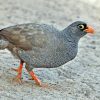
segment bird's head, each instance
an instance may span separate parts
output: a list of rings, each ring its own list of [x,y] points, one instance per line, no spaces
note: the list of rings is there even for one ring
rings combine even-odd
[[[80,38],[87,34],[87,33],[92,34],[94,33],[94,29],[90,26],[88,25],[84,22],[80,21],[75,21],[77,22],[74,22],[70,25],[67,27],[68,32],[72,33],[69,35],[75,36]]]

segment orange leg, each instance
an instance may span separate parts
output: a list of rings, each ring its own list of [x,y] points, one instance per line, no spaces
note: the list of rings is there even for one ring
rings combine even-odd
[[[36,84],[41,86],[41,82],[38,78],[33,71],[30,71],[29,73],[31,76],[34,81],[35,79]]]
[[[30,80],[34,80],[36,83],[36,84],[41,86],[41,82],[35,74],[27,63],[26,62],[26,66],[25,67],[29,74],[30,74],[31,78]]]
[[[33,71],[30,71],[29,73],[31,76],[34,81],[35,79],[36,84],[39,86],[44,87],[48,87],[48,84],[42,84],[40,80],[38,78]]]
[[[20,67],[19,65],[18,69],[13,68],[11,69],[18,72],[18,73],[16,77],[15,76],[15,81],[16,79],[19,83],[23,83],[21,81],[22,72],[23,64],[25,62],[21,61],[20,62]]]

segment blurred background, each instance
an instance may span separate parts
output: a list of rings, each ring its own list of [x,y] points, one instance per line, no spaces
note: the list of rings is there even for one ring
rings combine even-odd
[[[51,23],[55,24],[55,23],[60,26],[64,25],[67,26],[66,24],[67,24],[73,21],[78,20],[85,20],[89,22],[93,21],[95,18],[95,21],[99,21],[97,20],[100,19],[100,16],[98,15],[100,7],[100,1],[98,0],[75,0],[77,1],[69,0],[60,0],[62,1],[54,0],[24,0],[26,1],[20,0],[0,0],[0,26],[4,26],[5,28],[5,25],[14,24],[24,23],[31,22],[45,22],[50,24]]]
[[[56,27],[61,30],[71,23],[77,20],[82,20],[93,26],[95,30],[95,35],[91,37],[90,36],[86,36],[82,38],[79,44],[79,51],[77,56],[74,60],[59,68],[51,69],[34,69],[36,73],[42,81],[52,85],[49,88],[45,89],[36,86],[33,82],[28,80],[28,74],[24,69],[23,72],[23,78],[24,82],[23,85],[17,85],[13,83],[12,82],[13,77],[17,74],[11,70],[10,69],[15,66],[16,68],[19,64],[19,61],[13,57],[9,51],[7,50],[1,50],[0,53],[0,100],[28,100],[26,99],[33,100],[52,100],[50,99],[57,100],[100,100],[100,0],[0,0],[0,29],[10,26],[23,23],[44,23],[52,25]]]

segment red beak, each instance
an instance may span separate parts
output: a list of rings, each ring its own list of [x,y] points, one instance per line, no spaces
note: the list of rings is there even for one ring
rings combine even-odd
[[[84,30],[85,32],[93,34],[94,33],[94,29],[90,26],[86,26],[88,27]]]

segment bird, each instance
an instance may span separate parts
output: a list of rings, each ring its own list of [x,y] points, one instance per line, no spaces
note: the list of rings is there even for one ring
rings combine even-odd
[[[0,50],[7,49],[11,52],[13,56],[20,60],[20,64],[18,68],[17,69],[13,68],[12,69],[16,71],[17,71],[17,75],[15,78],[18,82],[22,82],[22,71],[23,65],[25,62],[25,67],[28,72],[32,78],[38,86],[42,86],[42,83],[35,73],[34,74],[33,68],[54,68],[59,67],[74,59],[76,57],[78,50],[78,43],[80,39],[88,33],[90,34],[94,34],[94,29],[84,21],[74,21],[76,22],[72,22],[72,23],[62,30],[60,30],[51,25],[46,24],[32,23],[19,24],[1,29],[0,32]]]

